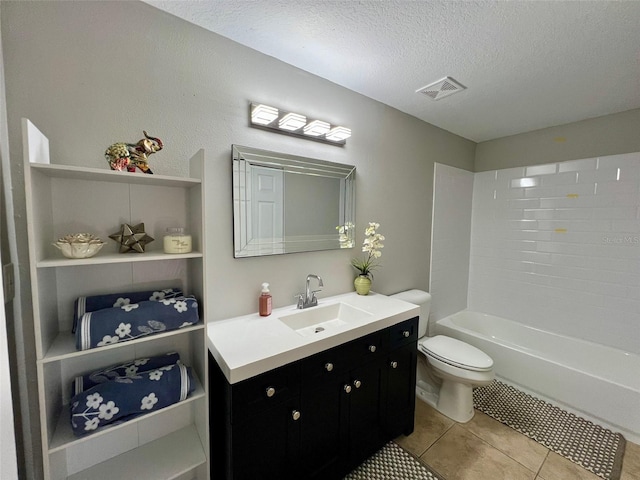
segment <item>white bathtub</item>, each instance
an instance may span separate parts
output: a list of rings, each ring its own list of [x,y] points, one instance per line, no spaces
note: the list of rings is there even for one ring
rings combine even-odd
[[[640,356],[597,344],[540,330],[503,318],[465,310],[436,321],[435,334],[442,334],[462,340],[481,349],[493,358],[496,375],[506,383],[513,384],[525,391],[584,417],[611,430],[620,432],[630,441],[640,444]]]

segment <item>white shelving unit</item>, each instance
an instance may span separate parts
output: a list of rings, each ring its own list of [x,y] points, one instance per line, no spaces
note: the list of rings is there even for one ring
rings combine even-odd
[[[190,178],[181,178],[50,164],[48,140],[29,120],[23,118],[23,138],[25,162],[25,182],[32,291],[44,473],[47,480],[121,478],[199,480],[209,478],[206,306],[204,297],[203,178],[204,152],[200,150],[190,161]],[[179,351],[182,362],[192,367],[197,389],[184,401],[83,437],[76,437],[70,428],[69,407],[72,379],[78,375],[106,366],[171,351]],[[71,333],[74,299],[80,296],[141,290],[181,286],[185,293],[195,295],[200,305],[200,321],[197,325],[108,346],[81,351],[75,350],[75,336]],[[64,234],[91,232],[107,243],[95,258],[67,259],[51,244]],[[107,236],[119,230],[121,223],[141,224],[156,241],[147,244],[145,253],[118,253],[118,245]],[[186,226],[192,235],[194,251],[188,254],[169,255],[162,252],[162,237],[167,227]]]

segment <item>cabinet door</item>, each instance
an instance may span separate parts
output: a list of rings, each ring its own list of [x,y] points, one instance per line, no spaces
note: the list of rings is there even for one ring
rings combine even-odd
[[[242,422],[233,425],[231,440],[232,446],[231,477],[235,480],[257,480],[296,479],[300,478],[295,473],[295,460],[299,455],[300,413],[297,408],[298,398],[293,398],[283,403],[253,415],[247,415]]]
[[[416,375],[417,352],[415,341],[405,346],[394,350],[388,356],[386,368],[386,396],[384,420],[383,424],[388,435],[393,438],[401,434],[408,435],[413,432],[414,424]]]
[[[387,439],[381,422],[382,412],[382,380],[385,358],[381,357],[350,372],[350,383],[351,391],[348,395],[349,399],[348,441],[349,463],[350,468],[355,467],[385,444]]]
[[[310,384],[303,386],[301,394],[300,447],[299,470],[301,474],[299,478],[310,479],[326,479],[337,478],[338,473],[342,471],[342,461],[344,456],[346,432],[343,419],[346,417],[348,405],[345,398],[344,386],[348,384],[348,376],[340,375],[333,379],[321,381],[317,379]]]

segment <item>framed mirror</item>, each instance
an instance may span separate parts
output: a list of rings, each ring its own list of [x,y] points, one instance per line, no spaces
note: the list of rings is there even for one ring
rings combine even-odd
[[[355,203],[355,166],[268,151],[232,144],[233,182],[234,254],[235,258],[335,249],[352,248],[354,244]]]

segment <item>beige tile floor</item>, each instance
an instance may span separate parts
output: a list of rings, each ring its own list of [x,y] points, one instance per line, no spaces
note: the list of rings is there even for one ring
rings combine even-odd
[[[464,424],[458,423],[444,416],[420,400],[416,400],[416,416],[414,433],[409,436],[401,436],[395,441],[447,480],[602,480],[598,476],[569,461],[523,435],[478,411],[472,420]],[[627,441],[621,480],[640,480],[640,446]]]

